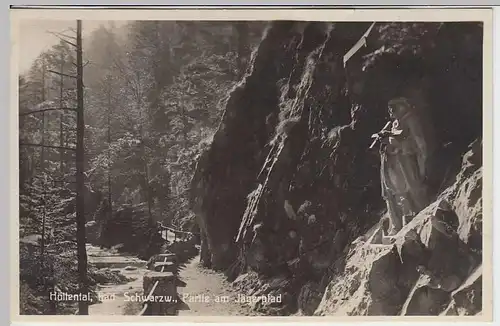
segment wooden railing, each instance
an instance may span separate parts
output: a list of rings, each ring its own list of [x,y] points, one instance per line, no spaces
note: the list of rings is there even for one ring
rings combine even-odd
[[[179,309],[185,310],[190,308],[178,297],[177,287],[183,287],[187,285],[178,278],[179,271],[187,260],[195,256],[197,252],[197,247],[192,243],[193,237],[188,241],[174,242],[170,247],[175,254],[171,252],[155,255],[150,260],[147,267],[149,271],[144,275],[143,282],[143,289],[147,299],[138,315],[177,315]],[[174,233],[176,240],[178,235],[189,236],[197,235],[195,233],[182,231],[169,226],[165,226],[160,222],[158,222],[158,228],[161,232],[166,230]],[[187,244],[187,248],[184,248],[183,244]]]
[[[199,233],[196,233],[185,231],[180,230],[175,228],[171,226],[164,226],[162,222],[158,222],[158,227],[163,230],[167,230],[172,232],[176,234],[196,235],[199,235]]]
[[[159,232],[165,231],[169,231],[173,233],[175,237],[175,241],[177,240],[177,236],[180,236],[182,239],[182,236],[190,236],[199,235],[199,233],[196,233],[185,231],[180,230],[175,228],[171,226],[166,226],[162,224],[164,223],[158,222],[158,227],[161,231]]]
[[[156,289],[159,283],[158,279],[154,284],[151,290],[148,295],[148,297],[150,296],[154,296]],[[148,304],[149,306],[150,302],[146,302],[143,307],[144,308],[140,311],[139,315],[145,315],[147,308],[148,310]],[[169,257],[165,257],[164,262],[167,262],[168,258]],[[162,267],[161,272],[164,272],[164,267]]]

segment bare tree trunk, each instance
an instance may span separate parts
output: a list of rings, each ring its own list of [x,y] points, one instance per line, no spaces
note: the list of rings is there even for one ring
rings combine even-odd
[[[108,195],[109,211],[108,220],[112,220],[111,219],[113,213],[112,196],[111,173],[111,140],[112,142],[111,135],[111,90],[109,90],[107,95],[108,109],[107,120],[108,128],[107,132],[108,152],[107,180],[108,186]]]
[[[144,166],[146,183],[148,200],[147,198],[148,205],[149,225],[153,225],[153,221],[152,208],[152,193],[151,191],[148,164],[148,162],[146,157],[144,157]]]
[[[81,20],[77,20],[77,108],[77,133],[76,156],[76,225],[77,229],[76,233],[77,243],[78,271],[80,286],[80,293],[84,294],[88,294],[87,261],[86,245],[85,222],[85,212],[84,191],[85,187],[84,182],[84,134],[85,130],[84,117],[83,88],[83,73],[82,50],[82,24]],[[79,315],[88,315],[88,302],[84,300],[79,301]]]
[[[44,143],[45,137],[45,114],[46,113],[42,112],[42,126],[41,145],[42,143],[41,151],[40,166],[43,172],[44,167],[45,153]],[[41,99],[42,103],[46,101],[45,94],[45,76],[46,72],[45,61],[43,61],[42,64],[42,78]]]
[[[137,101],[137,108],[140,114],[140,124],[139,128],[140,146],[142,157],[144,174],[145,182],[145,190],[147,198],[146,198],[148,206],[148,224],[153,226],[152,203],[152,197],[150,183],[149,172],[148,161],[146,153],[144,140],[143,129],[143,116],[141,108],[141,102],[140,97]]]
[[[64,120],[64,112],[61,110],[59,114],[59,143],[60,147],[59,156],[60,154],[59,166],[60,180],[62,181],[64,178],[64,128]],[[61,62],[60,67],[61,76],[60,74],[59,107],[62,108],[64,107],[63,97],[64,87],[64,55],[65,54],[61,53],[60,58]],[[58,314],[57,313],[57,300],[49,300],[49,312],[54,315]],[[50,272],[53,281],[55,279],[55,275],[54,266],[52,262],[50,268]],[[49,285],[51,291],[55,291],[55,282],[51,281]],[[50,292],[49,295],[50,298]]]
[[[41,260],[42,270],[44,264],[45,242],[45,235],[46,213],[45,190],[46,182],[44,173],[45,171],[45,112],[42,112],[42,119],[41,142],[41,150],[40,165],[41,173],[43,178],[42,195],[43,204],[42,213],[42,220],[41,241],[40,246],[41,256]],[[45,94],[45,77],[46,71],[45,60],[42,63],[42,78],[41,97],[42,103],[46,101]]]
[[[143,131],[142,111],[138,111],[141,112],[140,125],[140,142],[143,165],[144,165],[144,174],[147,200],[148,210],[148,227],[152,228],[154,221],[152,211],[152,193],[150,183],[148,160],[146,153],[144,140]],[[153,233],[150,231],[147,249],[147,255],[151,249],[153,237]],[[139,107],[140,110],[140,104]]]
[[[45,171],[45,112],[42,112],[42,119],[41,160],[41,175],[43,179],[42,192],[42,200],[43,204],[42,211],[42,219],[40,249],[40,263],[41,267],[40,270],[41,272],[39,276],[41,278],[43,286],[45,291],[48,292],[45,270],[45,258],[46,236],[46,217],[47,213],[46,192],[47,181]],[[45,63],[43,63],[42,74],[42,102],[46,101],[45,100]]]
[[[64,55],[65,54],[61,53],[61,61],[60,90],[60,94],[59,105],[61,109],[63,106],[63,101],[64,79]],[[60,143],[61,148],[64,147],[63,130],[63,121],[64,113],[65,112],[61,111],[59,116],[60,128],[60,133],[59,137]],[[63,179],[64,175],[64,152],[62,148],[60,151],[60,160],[59,169],[60,167],[61,180]]]
[[[145,182],[147,198],[148,210],[149,221],[149,225],[153,225],[152,204],[152,194],[150,184],[150,178],[149,173],[148,160],[146,155],[145,146],[142,133],[142,126],[141,129],[141,149],[143,157]]]
[[[44,262],[45,246],[45,242],[46,216],[46,198],[45,189],[46,181],[45,174],[41,174],[44,179],[42,189],[42,198],[43,202],[42,215],[42,223],[41,238],[40,249],[41,259],[42,269],[43,267]]]

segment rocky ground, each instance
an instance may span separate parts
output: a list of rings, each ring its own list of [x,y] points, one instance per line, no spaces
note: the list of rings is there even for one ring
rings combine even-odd
[[[180,277],[187,285],[183,288],[177,289],[189,308],[178,312],[180,316],[247,316],[258,315],[258,313],[252,310],[250,305],[246,304],[241,304],[236,302],[238,292],[226,279],[223,274],[202,267],[199,261],[199,256],[189,261],[185,268],[182,271]],[[202,297],[207,298],[209,299],[202,299]]]
[[[315,314],[320,315],[475,315],[482,311],[482,263],[480,238],[482,214],[481,195],[482,186],[481,169],[481,145],[478,140],[464,157],[461,170],[452,186],[443,191],[439,198],[420,213],[396,235],[394,244],[376,244],[373,237],[360,237],[349,249],[344,272],[331,281]]]
[[[179,312],[179,316],[245,316],[258,315],[249,304],[241,304],[236,302],[238,291],[225,278],[223,274],[204,268],[199,264],[199,256],[188,261],[181,271],[178,277],[186,283],[186,287],[178,289],[181,298],[183,298],[187,306]],[[89,315],[135,315],[143,308],[140,303],[127,300],[125,294],[132,296],[136,293],[143,295],[143,277],[147,270],[145,260],[141,264],[132,257],[125,256],[109,249],[102,249],[92,246],[88,246],[89,260],[92,264],[96,262],[102,264],[109,262],[109,267],[102,268],[99,272],[118,273],[129,279],[119,284],[99,284],[97,288],[98,295],[101,299],[100,303],[93,304],[89,308]],[[136,263],[132,265],[125,265],[132,261]]]
[[[123,255],[112,249],[101,249],[91,245],[87,245],[87,251],[90,265],[96,264],[103,268],[99,269],[99,273],[113,273],[121,275],[127,279],[117,284],[108,283],[106,284],[98,283],[96,291],[101,302],[89,306],[89,315],[134,315],[139,312],[142,307],[140,303],[135,303],[127,300],[125,294],[130,295],[137,293],[142,294],[143,290],[143,276],[147,271],[146,262],[136,258],[137,257]]]

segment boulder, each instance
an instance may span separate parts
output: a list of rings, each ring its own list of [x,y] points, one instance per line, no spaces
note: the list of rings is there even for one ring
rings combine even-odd
[[[299,313],[306,315],[313,315],[314,312],[320,301],[320,289],[317,283],[312,282],[308,282],[301,288],[298,296],[298,300],[297,305],[298,305]]]
[[[482,265],[477,268],[461,286],[452,293],[452,300],[446,309],[442,314],[444,315],[465,316],[470,316],[479,314],[482,310]]]
[[[473,244],[464,242],[471,237],[469,233],[463,233],[466,225],[471,225],[471,220],[475,220],[477,216],[473,214],[465,215],[476,210],[477,202],[473,191],[463,192],[464,186],[472,184],[477,180],[477,170],[471,171],[469,165],[465,159],[462,168],[458,174],[455,182],[440,195],[437,200],[424,209],[397,234],[392,245],[374,244],[373,240],[377,233],[378,227],[370,229],[364,237],[351,246],[342,274],[333,279],[327,287],[315,315],[475,315],[481,311],[482,290],[482,275],[481,258]],[[462,210],[455,211],[454,207],[461,207]],[[476,231],[472,228],[467,228],[471,233]],[[469,157],[473,154],[469,152],[465,157]],[[474,209],[465,209],[471,205]]]
[[[124,270],[129,271],[137,270],[137,267],[133,266],[126,266],[124,269]]]

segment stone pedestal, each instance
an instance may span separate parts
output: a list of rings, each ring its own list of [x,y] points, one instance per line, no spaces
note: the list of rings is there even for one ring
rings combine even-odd
[[[150,296],[147,298],[150,307],[147,312],[151,315],[177,315],[177,286],[176,282],[177,278],[172,272],[162,272],[150,271],[145,274],[143,280],[143,286],[144,294]],[[156,282],[158,282],[157,286],[153,289]]]

